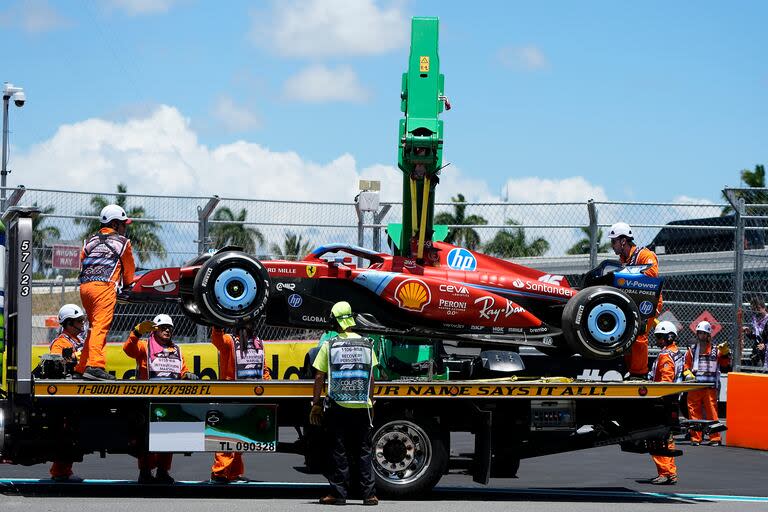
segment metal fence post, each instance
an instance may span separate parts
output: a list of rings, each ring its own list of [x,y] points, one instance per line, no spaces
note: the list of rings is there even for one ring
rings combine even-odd
[[[363,247],[364,241],[364,232],[363,223],[364,225],[365,212],[361,210],[360,205],[356,200],[355,205],[354,204],[358,220],[357,225],[357,244],[359,247]],[[363,263],[362,257],[357,257],[357,266],[361,267]]]
[[[374,212],[373,244],[373,250],[381,253],[381,229],[379,226],[391,208],[391,204],[384,204],[378,212]]]
[[[734,371],[739,371],[742,365],[742,355],[743,335],[742,331],[743,321],[743,310],[742,312],[744,278],[743,274],[744,260],[744,229],[745,201],[743,197],[737,197],[733,190],[726,189],[725,194],[735,211],[734,219],[735,223],[734,248],[734,275],[733,312],[737,338],[733,348],[734,358],[733,367]]]
[[[219,196],[214,195],[204,207],[199,206],[197,207],[198,217],[198,253],[202,254],[206,252],[211,243],[209,236],[209,225],[208,220],[213,211],[220,201]]]
[[[587,205],[589,220],[589,241],[590,245],[589,256],[589,264],[590,268],[595,268],[597,265],[597,255],[599,242],[598,235],[598,213],[593,199],[589,199]]]
[[[198,253],[202,254],[206,252],[211,244],[211,240],[209,236],[209,218],[213,211],[220,201],[219,196],[215,195],[209,199],[206,205],[197,207],[198,217]],[[202,325],[197,325],[196,329],[197,337],[199,343],[207,338],[207,328]]]

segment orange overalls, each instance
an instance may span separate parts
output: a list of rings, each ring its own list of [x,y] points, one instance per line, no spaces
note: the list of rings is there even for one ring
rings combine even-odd
[[[134,282],[135,265],[130,240],[120,235],[112,228],[104,227],[87,241],[81,253],[80,291],[81,301],[86,312],[90,326],[80,360],[75,371],[82,374],[88,366],[106,368],[106,361],[104,351],[107,334],[111,326],[117,301],[117,289],[124,284],[128,285]]]
[[[689,416],[691,420],[707,419],[718,421],[717,403],[719,387],[719,366],[728,366],[730,355],[723,356],[710,340],[701,349],[701,344],[697,341],[698,347],[688,349],[685,360],[685,369],[693,371],[698,382],[716,383],[718,387],[689,391],[687,401]],[[690,430],[691,443],[701,443],[703,435],[700,430]],[[710,442],[721,442],[721,436],[719,432],[710,434]],[[696,371],[694,371],[694,351],[696,351],[699,359]]]
[[[683,368],[683,363],[681,355],[676,344],[672,343],[663,349],[659,354],[654,365],[651,376],[654,382],[677,382],[680,380]],[[654,455],[651,456],[657,468],[658,475],[668,477],[677,476],[676,466],[674,457]],[[674,438],[670,435],[668,440],[667,447],[670,450],[675,450]]]
[[[217,349],[219,353],[219,380],[235,380],[235,345],[233,337],[229,334],[225,334],[222,330],[214,327],[212,331],[211,341]],[[244,465],[242,459],[242,454],[238,452],[216,452],[211,470],[211,478],[224,478],[230,481],[238,480],[244,473]],[[265,363],[263,370],[262,380],[271,380],[271,376],[268,368]]]
[[[137,380],[149,380],[148,363],[148,341],[142,340],[132,332],[123,344],[124,353],[137,361]],[[173,455],[172,453],[157,453],[150,452],[137,455],[138,467],[140,471],[150,471],[155,468],[166,472],[170,471]],[[181,354],[181,376],[189,372],[182,353]]]
[[[63,355],[63,351],[66,349],[72,349],[73,355],[77,352],[78,347],[78,343],[65,333],[63,332],[51,343],[49,352],[52,354]],[[50,467],[50,473],[52,478],[65,477],[70,477],[73,473],[72,468],[73,464],[71,461],[59,460],[55,460]]]
[[[656,315],[648,320],[645,331],[642,335],[638,336],[632,345],[629,353],[625,354],[625,364],[630,375],[637,377],[644,376],[648,373],[648,335],[654,330],[656,317],[660,313],[663,301],[660,295],[656,311]],[[650,277],[658,277],[659,273],[658,264],[658,259],[655,253],[649,249],[632,246],[628,258],[620,257],[620,263],[627,265],[638,265],[651,264],[652,266],[642,273]]]

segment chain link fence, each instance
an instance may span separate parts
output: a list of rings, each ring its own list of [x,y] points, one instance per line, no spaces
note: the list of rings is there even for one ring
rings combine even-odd
[[[623,220],[632,226],[638,246],[646,246],[658,253],[661,275],[665,278],[663,317],[678,323],[683,345],[693,341],[692,325],[705,318],[721,327],[716,341],[728,340],[739,349],[742,341],[745,360],[751,356],[755,341],[741,337],[742,312],[738,305],[756,293],[768,297],[768,281],[762,278],[766,262],[764,218],[754,214],[760,203],[747,204],[741,214],[732,204],[649,203],[631,202],[531,203],[475,203],[453,202],[435,204],[435,223],[449,226],[447,241],[565,277],[573,286],[581,286],[581,276],[604,259],[616,259],[605,235],[610,224]],[[43,343],[51,337],[44,320],[55,315],[61,302],[79,302],[76,270],[54,269],[54,245],[79,246],[98,224],[97,214],[105,203],[118,202],[134,220],[129,232],[139,269],[180,265],[205,251],[229,244],[242,246],[257,257],[299,259],[316,247],[330,243],[347,243],[389,252],[386,225],[400,221],[403,205],[395,203],[380,204],[376,212],[359,212],[354,202],[306,202],[227,198],[212,196],[168,196],[33,189],[8,189],[8,205],[39,206],[41,213],[35,222],[35,293],[33,301],[36,342]],[[172,315],[182,341],[206,341],[206,333],[190,323],[175,306],[141,305],[119,305],[109,341],[122,341],[135,323],[161,312]],[[261,336],[266,339],[309,339],[318,335],[313,331],[265,328]],[[736,266],[740,257],[743,262],[742,277],[737,278]],[[741,222],[743,235],[736,233]]]

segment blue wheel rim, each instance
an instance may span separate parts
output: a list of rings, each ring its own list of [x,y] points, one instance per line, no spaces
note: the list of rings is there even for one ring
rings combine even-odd
[[[606,344],[612,344],[619,340],[626,330],[627,326],[627,322],[626,315],[616,304],[604,303],[596,306],[591,310],[587,318],[587,327],[592,338],[598,342]]]
[[[247,307],[255,300],[258,290],[257,283],[251,274],[240,268],[230,268],[225,270],[218,276],[214,285],[214,292],[218,305],[225,309],[233,311],[240,311]]]

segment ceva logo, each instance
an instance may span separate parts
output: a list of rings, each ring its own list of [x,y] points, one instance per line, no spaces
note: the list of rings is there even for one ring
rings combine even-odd
[[[477,264],[477,260],[471,252],[463,248],[454,248],[448,253],[447,260],[448,265],[451,269],[463,271],[472,271],[476,270]]]

